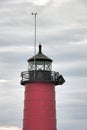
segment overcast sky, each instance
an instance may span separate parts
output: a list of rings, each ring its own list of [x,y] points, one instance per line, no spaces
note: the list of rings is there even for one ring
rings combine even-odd
[[[63,75],[66,81],[64,85],[60,86],[56,86],[56,99],[57,121],[57,130],[87,130],[87,0],[0,0],[0,130],[22,130],[23,109],[24,95],[24,87],[20,85],[20,72],[27,70],[27,59],[33,56],[34,44],[34,16],[31,15],[32,12],[38,12],[37,19],[37,52],[38,48],[39,41],[42,45],[43,52],[54,61],[53,64],[53,70],[57,71]]]

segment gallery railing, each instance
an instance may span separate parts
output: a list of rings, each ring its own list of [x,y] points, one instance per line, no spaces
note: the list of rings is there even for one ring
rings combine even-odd
[[[56,85],[62,85],[65,81],[62,75],[61,76],[58,72],[52,71],[36,71],[35,73],[35,77],[34,75],[34,71],[25,71],[21,73],[21,78],[22,76],[21,83],[23,85],[27,84],[25,83],[36,82],[36,81],[38,82],[42,81],[41,82],[43,81],[44,82],[50,82]]]

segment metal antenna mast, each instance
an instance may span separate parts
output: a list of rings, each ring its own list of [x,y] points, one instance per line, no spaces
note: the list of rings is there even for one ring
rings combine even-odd
[[[36,20],[37,12],[31,14],[35,16],[35,35],[34,48],[34,79],[35,77],[35,73],[36,69],[35,64],[36,60],[35,62],[36,49]]]

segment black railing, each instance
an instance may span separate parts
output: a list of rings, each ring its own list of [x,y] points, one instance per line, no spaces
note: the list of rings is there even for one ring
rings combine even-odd
[[[27,83],[38,81],[49,82],[50,82],[56,85],[62,85],[65,81],[62,75],[61,76],[58,72],[52,71],[36,71],[35,75],[34,76],[34,71],[25,71],[21,73],[22,81],[21,79],[21,84],[24,85]]]

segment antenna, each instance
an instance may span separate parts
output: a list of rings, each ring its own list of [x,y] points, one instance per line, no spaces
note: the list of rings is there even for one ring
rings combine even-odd
[[[31,14],[35,16],[35,35],[34,48],[34,79],[35,77],[35,72],[36,68],[35,64],[36,60],[35,62],[36,49],[36,20],[37,12]]]

